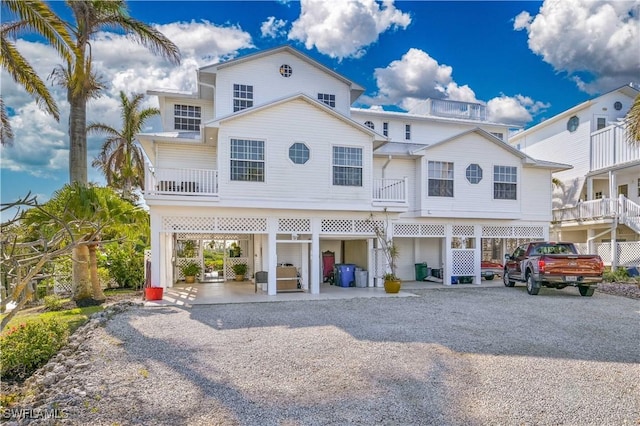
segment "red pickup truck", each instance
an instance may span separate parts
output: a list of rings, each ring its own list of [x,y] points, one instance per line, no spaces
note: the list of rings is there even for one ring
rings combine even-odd
[[[567,286],[577,286],[581,296],[592,296],[598,283],[602,282],[602,276],[604,267],[602,259],[597,255],[579,255],[573,243],[557,242],[531,242],[519,246],[512,255],[506,255],[503,276],[504,286],[513,287],[516,281],[526,282],[528,295],[537,295],[542,286],[561,289]]]

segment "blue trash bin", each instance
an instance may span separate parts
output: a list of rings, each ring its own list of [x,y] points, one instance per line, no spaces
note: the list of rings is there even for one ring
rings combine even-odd
[[[355,286],[355,272],[356,264],[335,264],[335,285],[342,287],[348,287]]]

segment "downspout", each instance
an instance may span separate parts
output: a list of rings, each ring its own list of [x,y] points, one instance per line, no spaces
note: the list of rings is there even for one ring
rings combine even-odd
[[[387,167],[391,161],[392,159],[392,155],[388,155],[388,158],[384,165],[382,167],[382,177],[384,180],[385,176],[385,171]]]

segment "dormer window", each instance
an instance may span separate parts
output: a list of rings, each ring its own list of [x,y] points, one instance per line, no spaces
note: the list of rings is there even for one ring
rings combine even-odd
[[[373,130],[375,129],[375,126],[373,122],[371,121],[367,121],[363,124],[367,127]]]
[[[318,100],[324,103],[333,108],[335,107],[335,96],[334,94],[330,94],[318,93]]]
[[[233,108],[234,112],[240,111],[249,108],[253,106],[253,85],[235,84],[233,86]]]
[[[200,130],[201,118],[201,106],[186,105],[174,104],[174,130],[198,131]]]

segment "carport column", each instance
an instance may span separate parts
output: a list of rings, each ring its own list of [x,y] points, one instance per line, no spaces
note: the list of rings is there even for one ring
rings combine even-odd
[[[368,277],[367,282],[367,287],[374,287],[374,276],[376,269],[374,262],[375,262],[374,251],[374,238],[367,238],[367,268],[368,272],[367,277]]]
[[[276,295],[277,291],[277,245],[276,241],[278,221],[277,218],[267,218],[268,244],[268,257],[267,262],[268,280],[267,295]]]
[[[320,274],[321,276],[320,263],[322,260],[320,252],[319,233],[321,226],[321,218],[313,218],[311,221],[311,227],[312,233],[311,240],[311,250],[310,257],[311,255],[310,276],[310,288],[311,294],[319,294],[320,290]]]
[[[157,214],[150,214],[150,228],[151,250],[150,258],[151,260],[151,279],[150,281],[152,286],[157,286],[168,287],[167,283],[161,279],[161,267],[160,269],[161,257],[160,246],[162,237],[160,232],[162,227],[162,218]]]
[[[451,285],[452,267],[453,258],[452,253],[452,234],[453,224],[445,224],[445,234],[443,251],[444,256],[443,275],[442,277],[444,285]]]
[[[481,284],[481,271],[482,249],[482,225],[474,225],[474,237],[475,241],[474,254],[474,273],[475,271],[474,282],[476,284]]]

